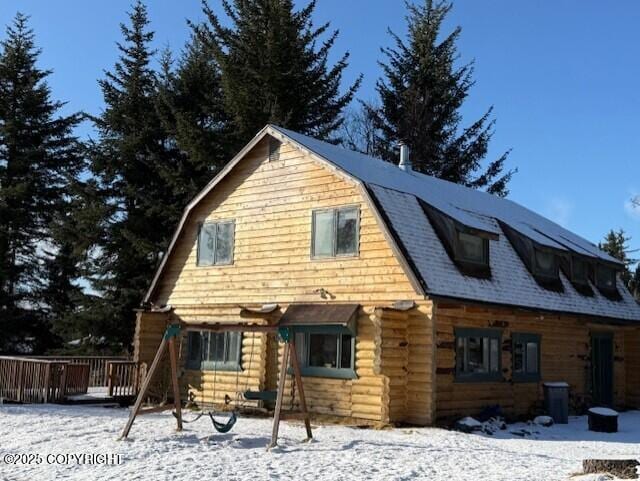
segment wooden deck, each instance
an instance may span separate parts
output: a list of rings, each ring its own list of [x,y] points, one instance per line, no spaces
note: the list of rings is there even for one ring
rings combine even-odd
[[[111,402],[126,403],[135,398],[140,384],[146,372],[146,366],[123,358],[101,357],[25,357],[0,356],[0,401],[5,402],[28,403],[96,403]],[[89,395],[90,387],[93,395]]]

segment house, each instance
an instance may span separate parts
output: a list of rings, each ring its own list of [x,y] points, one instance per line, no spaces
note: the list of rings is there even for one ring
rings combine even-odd
[[[308,406],[312,412],[382,423],[403,422],[425,425],[476,412],[498,403],[509,416],[525,416],[543,401],[543,381],[567,381],[573,404],[640,406],[640,308],[617,275],[624,266],[591,243],[514,202],[414,172],[405,155],[400,167],[274,126],[267,126],[232,160],[186,208],[181,221],[138,314],[134,346],[136,360],[150,363],[167,323],[176,318],[186,322],[223,322],[276,323],[294,326]],[[278,343],[270,334],[188,332],[181,340],[182,387],[196,403],[236,400],[244,389],[273,389],[277,381]]]

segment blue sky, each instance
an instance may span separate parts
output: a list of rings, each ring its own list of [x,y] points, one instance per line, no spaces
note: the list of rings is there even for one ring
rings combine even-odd
[[[497,126],[491,149],[492,158],[511,148],[508,167],[519,169],[510,186],[511,198],[597,243],[609,229],[622,227],[634,238],[633,245],[640,247],[640,211],[634,212],[627,203],[633,194],[640,193],[640,74],[640,2],[630,0],[611,2],[576,0],[515,2],[511,0],[457,0],[445,30],[459,24],[463,29],[459,47],[462,61],[476,60],[475,86],[462,114],[470,123],[493,104]],[[111,68],[117,56],[115,41],[120,40],[119,25],[132,1],[112,0],[106,2],[21,0],[0,2],[0,24],[7,25],[18,10],[30,15],[42,52],[41,65],[55,70],[49,81],[56,98],[68,101],[67,109],[99,113],[103,102],[96,81],[103,76],[103,70]],[[335,59],[345,51],[352,53],[345,83],[363,72],[364,81],[358,97],[369,100],[375,98],[374,86],[379,74],[379,46],[389,45],[388,27],[401,34],[405,30],[404,9],[400,0],[319,0],[315,18],[317,23],[328,21],[341,32],[333,53]],[[201,20],[200,0],[164,1],[147,1],[158,48],[168,46],[179,51],[190,33],[185,19]],[[211,0],[211,5],[220,13],[219,0]],[[82,135],[90,134],[90,126],[83,126]]]

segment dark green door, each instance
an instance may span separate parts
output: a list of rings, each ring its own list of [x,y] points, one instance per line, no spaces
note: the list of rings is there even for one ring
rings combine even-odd
[[[601,333],[595,332],[591,334],[591,354],[592,376],[592,401],[594,405],[612,406],[613,402],[613,337],[611,333]]]

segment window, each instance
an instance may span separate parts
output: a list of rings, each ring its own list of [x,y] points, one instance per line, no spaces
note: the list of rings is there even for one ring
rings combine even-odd
[[[605,290],[612,291],[616,289],[616,273],[615,269],[602,265],[598,265],[596,269],[596,284],[598,288]]]
[[[451,260],[463,275],[486,279],[491,278],[490,259],[490,240],[498,240],[498,235],[491,233],[477,230],[466,226],[458,222],[422,201],[418,199],[419,203]]]
[[[188,338],[187,368],[199,370],[240,370],[241,342],[242,336],[240,332],[222,332],[218,333],[202,331],[188,331]]]
[[[540,378],[540,335],[534,334],[512,333],[512,377],[514,381],[523,382],[537,382]]]
[[[280,156],[280,150],[281,142],[276,139],[272,137],[270,137],[269,142],[269,146],[268,157],[269,161],[275,161],[279,160]]]
[[[354,256],[358,254],[359,232],[359,209],[355,207],[340,208],[327,210],[318,210],[313,212],[312,225],[312,257],[316,258],[346,256]]]
[[[234,238],[235,223],[232,221],[223,221],[219,222],[202,224],[198,235],[197,256],[197,266],[224,265],[228,265],[233,263]]]
[[[558,271],[558,265],[556,257],[554,253],[549,251],[535,248],[534,253],[534,268],[535,274],[541,276],[549,278],[557,278],[559,274]]]
[[[571,266],[571,274],[573,282],[580,284],[588,284],[588,271],[589,265],[587,261],[581,258],[572,255]]]
[[[343,328],[333,328],[318,326],[307,332],[296,332],[296,348],[302,374],[306,376],[352,379],[356,377],[354,367],[355,336]]]
[[[457,239],[456,256],[459,261],[488,266],[489,262],[489,247],[488,240],[479,236],[457,230]]]
[[[501,339],[501,332],[496,329],[486,329],[458,328],[455,331],[456,341],[456,381],[496,381],[501,380],[501,351],[500,347]]]

